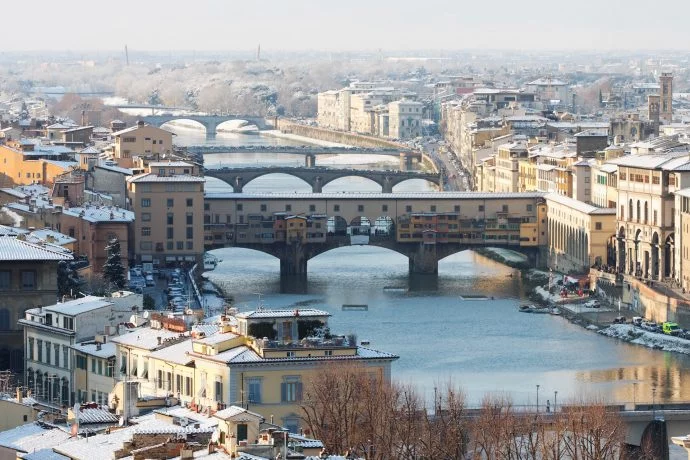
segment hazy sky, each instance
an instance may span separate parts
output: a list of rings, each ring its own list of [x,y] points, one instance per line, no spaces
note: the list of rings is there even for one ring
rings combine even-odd
[[[259,42],[264,50],[329,50],[482,49],[690,49],[690,0],[576,0],[572,1],[552,0],[273,0],[68,0],[57,3],[45,0],[23,1],[3,1],[3,43],[0,50],[9,51],[32,50],[120,50],[126,44],[133,50],[247,50],[256,48]]]

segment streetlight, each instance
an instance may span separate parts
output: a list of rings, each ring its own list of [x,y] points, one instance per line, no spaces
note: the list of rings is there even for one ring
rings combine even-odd
[[[557,410],[557,397],[558,391],[554,391],[554,407],[553,412],[555,413]]]
[[[539,390],[540,386],[538,383],[536,386],[536,411],[538,414],[539,410]]]

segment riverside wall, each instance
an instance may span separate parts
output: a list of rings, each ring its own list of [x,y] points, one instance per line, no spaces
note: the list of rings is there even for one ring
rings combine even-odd
[[[434,171],[439,172],[438,166],[429,155],[423,152],[418,152],[405,145],[386,139],[354,133],[339,131],[296,123],[287,119],[277,119],[275,123],[277,129],[284,133],[293,134],[320,140],[364,148],[372,148],[391,149],[398,150],[402,153],[408,152],[419,155],[422,163]]]

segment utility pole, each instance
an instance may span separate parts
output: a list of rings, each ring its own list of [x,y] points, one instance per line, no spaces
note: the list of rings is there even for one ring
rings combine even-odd
[[[126,61],[126,65],[129,66],[129,62],[128,49],[127,45],[125,45],[125,53]]]

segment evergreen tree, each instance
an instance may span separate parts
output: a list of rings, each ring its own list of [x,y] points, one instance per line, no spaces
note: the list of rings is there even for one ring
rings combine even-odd
[[[68,261],[60,261],[58,265],[58,295],[61,297],[65,295],[81,297],[80,291],[82,283],[78,275]]]
[[[106,281],[107,281],[112,285],[115,290],[123,289],[126,284],[126,278],[121,258],[121,250],[119,241],[116,238],[109,241],[109,243],[106,247],[107,255],[107,260],[103,267],[103,275]]]

